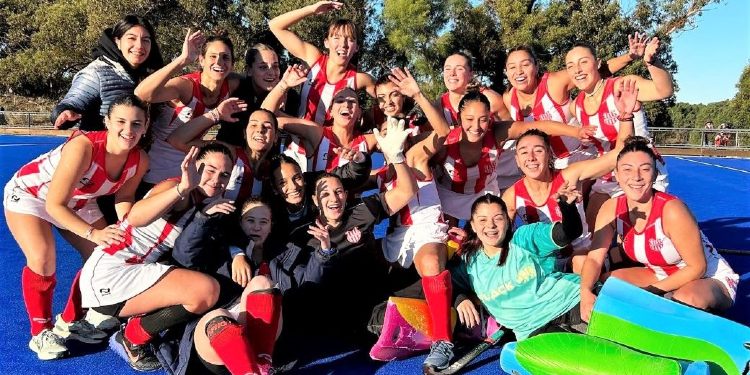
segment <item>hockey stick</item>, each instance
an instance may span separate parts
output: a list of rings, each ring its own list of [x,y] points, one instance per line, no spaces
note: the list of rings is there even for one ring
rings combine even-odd
[[[485,340],[448,367],[442,371],[441,371],[436,374],[445,375],[449,375],[454,374],[461,370],[478,356],[489,348],[495,345],[502,337],[504,333],[503,329],[499,329]]]

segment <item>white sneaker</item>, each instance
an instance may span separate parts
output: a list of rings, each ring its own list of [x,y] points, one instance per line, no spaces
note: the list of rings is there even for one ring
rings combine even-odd
[[[53,332],[49,329],[45,329],[35,336],[32,337],[29,343],[29,348],[36,353],[39,359],[44,360],[48,360],[60,358],[66,354],[68,350],[64,343],[64,339]]]
[[[102,342],[107,337],[106,333],[98,329],[84,319],[68,323],[63,320],[60,315],[57,315],[53,332],[59,336],[66,339],[70,339],[90,344],[96,344]]]
[[[90,308],[87,313],[85,319],[87,321],[93,325],[98,329],[104,331],[112,331],[120,327],[121,321],[116,317],[112,316],[103,314],[95,310]]]

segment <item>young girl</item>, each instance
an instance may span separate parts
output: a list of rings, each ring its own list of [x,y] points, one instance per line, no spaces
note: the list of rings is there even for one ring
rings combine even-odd
[[[144,100],[153,103],[169,102],[163,108],[158,118],[154,119],[154,144],[149,152],[152,162],[150,169],[144,179],[147,184],[141,189],[145,190],[166,179],[180,176],[180,165],[185,156],[185,152],[174,148],[167,141],[168,136],[178,127],[214,108],[231,94],[239,84],[239,77],[231,74],[234,61],[234,48],[230,39],[219,35],[205,38],[200,31],[192,33],[188,31],[183,44],[181,54],[174,60],[163,68],[151,75],[136,87],[135,94]],[[182,76],[170,78],[196,60],[197,57],[201,70]],[[213,117],[215,124],[219,121],[219,117]]]
[[[559,220],[560,215],[556,200],[552,198],[566,182],[575,185],[611,172],[615,165],[616,153],[609,153],[597,159],[576,162],[563,169],[554,168],[554,157],[551,137],[545,133],[532,129],[518,137],[515,159],[518,166],[525,176],[504,192],[502,197],[508,209],[509,216],[512,222],[518,217],[522,225],[538,222],[553,222]],[[616,105],[621,115],[620,124],[621,129],[618,135],[616,151],[622,149],[625,139],[633,133],[632,114],[637,104],[635,84],[632,80],[620,80],[619,84],[624,86],[616,100]],[[582,236],[574,241],[569,248],[563,250],[558,269],[562,270],[567,269],[579,274],[590,246],[590,232],[584,220]],[[585,220],[583,202],[576,202],[580,217]]]
[[[84,305],[107,315],[132,318],[121,328],[117,338],[124,348],[132,368],[143,371],[160,368],[159,363],[149,350],[149,342],[162,331],[172,326],[191,320],[210,309],[217,301],[219,289],[216,280],[199,272],[173,267],[156,261],[172,249],[175,240],[187,222],[193,219],[197,210],[206,215],[231,212],[235,208],[228,202],[206,205],[212,199],[222,195],[228,182],[233,162],[229,150],[221,144],[208,144],[199,149],[193,148],[186,156],[180,166],[182,173],[181,179],[167,180],[157,185],[140,201],[135,204],[128,215],[117,227],[126,234],[119,242],[98,246],[85,265],[81,274],[81,290]]]
[[[282,14],[269,21],[269,27],[271,31],[291,55],[304,61],[310,69],[301,93],[300,105],[297,117],[312,121],[318,124],[328,124],[331,118],[331,104],[334,98],[333,94],[347,87],[356,90],[364,87],[370,96],[375,96],[374,89],[374,81],[369,74],[357,71],[351,63],[352,58],[358,50],[358,45],[356,37],[356,27],[351,21],[342,19],[331,22],[324,44],[328,54],[323,53],[313,45],[300,39],[296,34],[288,29],[306,17],[341,9],[344,3],[333,1],[320,1],[314,4]]]
[[[94,131],[105,130],[104,119],[113,101],[121,96],[131,94],[137,84],[150,74],[163,67],[163,62],[154,29],[147,19],[133,15],[127,15],[111,28],[105,29],[94,51],[95,60],[75,74],[70,88],[63,99],[52,109],[51,120],[56,129],[66,129],[71,127],[80,119],[79,130]]]
[[[4,187],[4,212],[10,230],[28,261],[21,278],[24,300],[29,317],[32,337],[28,347],[41,359],[53,359],[61,357],[67,350],[62,337],[93,343],[107,336],[82,319],[78,274],[74,280],[69,299],[63,314],[59,315],[53,331],[52,318],[53,291],[56,284],[55,267],[55,246],[52,228],[57,227],[63,237],[75,247],[85,261],[95,246],[116,243],[124,239],[124,232],[114,226],[107,227],[94,198],[107,194],[115,194],[115,209],[120,220],[126,215],[133,204],[136,187],[148,168],[148,157],[140,147],[148,140],[147,133],[148,127],[145,104],[132,94],[113,100],[105,119],[107,131],[91,132],[76,132],[62,145],[23,166]]]
[[[373,152],[376,144],[375,137],[371,134],[362,134],[357,130],[357,126],[362,116],[362,110],[356,92],[352,89],[346,87],[333,94],[333,101],[331,108],[332,124],[328,126],[323,126],[308,120],[292,118],[282,118],[279,125],[283,129],[300,138],[285,151],[286,154],[296,160],[304,172],[311,171],[322,171],[331,172],[334,168],[344,166],[349,160],[335,153],[335,149],[342,147],[367,153]],[[284,92],[290,88],[300,84],[304,79],[304,70],[297,66],[289,68],[278,85],[269,94],[261,107],[275,111]]]
[[[594,126],[595,130],[592,142],[598,157],[612,150],[619,131],[618,112],[614,103],[615,99],[620,93],[622,86],[615,83],[621,79],[633,80],[638,90],[637,100],[641,102],[664,99],[672,95],[674,87],[671,76],[660,64],[655,56],[659,46],[659,39],[653,38],[647,44],[644,51],[643,60],[649,70],[652,80],[633,75],[615,78],[602,78],[599,69],[601,61],[596,58],[594,48],[584,43],[579,43],[566,54],[566,71],[580,92],[575,100],[568,107],[582,126]],[[586,215],[589,227],[593,227],[599,207],[609,197],[620,193],[617,182],[608,174],[598,179],[592,188],[592,193],[588,203]],[[648,137],[645,114],[641,109],[633,114],[635,135]],[[665,190],[668,183],[666,173],[661,173],[657,184],[658,189]],[[663,161],[659,158],[660,169],[664,170]]]
[[[581,287],[581,316],[588,321],[596,298],[592,291],[600,275],[601,266],[615,236],[622,242],[622,248],[627,256],[644,266],[619,269],[610,274],[659,295],[670,294],[672,299],[698,308],[719,311],[730,308],[735,298],[739,277],[717,251],[700,230],[693,215],[683,202],[673,196],[654,189],[653,184],[657,177],[656,156],[648,141],[641,137],[631,137],[618,155],[615,176],[624,194],[606,201],[597,215],[591,251],[587,257],[583,268]]]
[[[471,328],[478,323],[478,313],[469,295],[474,295],[502,326],[512,329],[518,340],[523,340],[532,335],[554,329],[559,325],[568,325],[580,332],[585,332],[585,327],[579,315],[579,275],[557,272],[549,259],[554,259],[558,250],[568,245],[582,233],[581,219],[573,202],[581,195],[567,186],[559,191],[558,203],[562,214],[562,220],[554,223],[537,223],[521,226],[514,233],[504,202],[498,197],[487,193],[471,205],[471,218],[466,227],[467,235],[462,244],[460,262],[457,266],[451,269],[459,303],[457,308],[460,321]]]

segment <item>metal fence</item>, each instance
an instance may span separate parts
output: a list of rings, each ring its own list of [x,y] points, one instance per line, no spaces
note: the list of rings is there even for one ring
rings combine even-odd
[[[750,150],[750,129],[716,129],[694,128],[649,128],[655,144],[660,147],[703,149],[732,150],[739,150],[746,151]]]
[[[0,114],[0,128],[17,129],[21,129],[25,128],[29,130],[33,129],[46,130],[54,129],[50,121],[50,112],[23,112],[1,111]]]

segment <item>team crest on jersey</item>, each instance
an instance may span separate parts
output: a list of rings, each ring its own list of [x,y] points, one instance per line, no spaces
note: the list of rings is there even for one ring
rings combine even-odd
[[[649,247],[652,251],[659,252],[662,250],[663,245],[663,241],[662,239],[658,239],[652,238],[653,239],[649,239]]]
[[[558,217],[562,217],[561,211],[559,206],[558,204],[555,208],[555,215]]]
[[[545,121],[552,120],[552,115],[546,112],[538,116],[538,120],[543,120]]]
[[[618,122],[617,117],[618,119],[618,114],[615,112],[609,112],[604,114],[604,118],[606,123],[613,124],[617,124]]]

